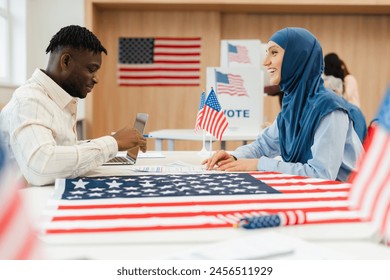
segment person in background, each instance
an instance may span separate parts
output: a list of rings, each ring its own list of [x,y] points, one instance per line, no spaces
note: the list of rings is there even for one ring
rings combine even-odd
[[[327,75],[323,74],[324,86],[334,91],[338,96],[343,97],[343,81],[339,78],[337,78],[331,75]]]
[[[46,69],[36,69],[30,79],[15,91],[11,99],[1,112],[0,121],[2,135],[1,139],[11,151],[27,181],[34,185],[53,184],[56,178],[72,178],[83,175],[87,172],[101,165],[115,156],[119,150],[125,150],[138,146],[142,151],[146,152],[146,139],[135,129],[129,126],[118,131],[114,134],[86,141],[77,140],[76,124],[77,105],[78,99],[84,99],[98,82],[98,72],[102,63],[102,52],[107,55],[107,51],[96,36],[86,28],[75,25],[70,25],[59,30],[52,38],[45,52],[50,54]]]
[[[266,128],[253,143],[239,147],[230,154],[222,150],[218,151],[211,157],[202,162],[208,170],[215,169],[226,171],[273,171],[319,178],[346,181],[350,173],[355,167],[356,162],[363,150],[362,142],[367,130],[365,119],[360,109],[339,97],[324,86],[322,77],[323,69],[323,58],[322,49],[318,40],[308,30],[301,28],[285,28],[272,35],[268,43],[266,57],[263,63],[270,76],[271,84],[278,85],[283,92],[282,109],[277,118],[270,127]],[[280,155],[282,160],[275,159]]]
[[[337,89],[330,85],[329,86],[337,92],[335,93],[341,93],[342,97],[346,99],[349,102],[353,104],[358,107],[360,107],[360,100],[358,86],[356,78],[348,71],[347,67],[343,61],[339,58],[337,54],[333,53],[328,53],[324,58],[325,67],[324,68],[324,79],[327,80],[329,79],[332,80],[332,77],[341,79],[341,86],[338,84]]]

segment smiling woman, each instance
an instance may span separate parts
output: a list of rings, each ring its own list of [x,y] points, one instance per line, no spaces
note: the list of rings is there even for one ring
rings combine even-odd
[[[281,78],[281,74],[282,64],[284,53],[284,49],[279,46],[279,45],[272,41],[270,41],[267,46],[266,56],[263,64],[266,68],[270,78],[270,84],[273,85],[279,85]]]
[[[210,158],[203,162],[209,170],[215,168],[219,170],[234,171],[274,171],[291,174],[346,181],[362,151],[362,141],[366,132],[366,126],[364,116],[360,110],[334,94],[328,94],[321,77],[323,70],[323,60],[322,49],[318,40],[308,30],[301,28],[285,28],[272,35],[267,46],[267,54],[263,64],[267,68],[272,85],[278,85],[283,93],[282,109],[274,123],[263,131],[253,143],[240,147],[230,154],[225,151],[218,151]],[[281,155],[282,162],[274,158]]]

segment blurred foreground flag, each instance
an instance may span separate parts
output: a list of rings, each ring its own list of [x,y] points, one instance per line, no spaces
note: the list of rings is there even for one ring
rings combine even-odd
[[[219,140],[221,140],[224,133],[228,126],[228,122],[226,116],[225,116],[221,106],[213,89],[212,89],[207,98],[205,104],[203,111],[202,119],[199,127],[207,131]]]
[[[202,92],[200,100],[200,102],[197,115],[195,126],[195,132],[197,132],[200,127],[201,121],[202,121],[202,117],[204,112],[205,99],[205,92]]]
[[[31,226],[24,210],[23,201],[18,190],[25,184],[23,179],[15,165],[9,163],[6,159],[5,153],[0,144],[0,260],[12,260],[35,259],[39,257],[38,250],[37,241],[34,230]]]
[[[350,202],[352,210],[359,209],[368,220],[373,221],[374,224],[380,231],[381,236],[389,246],[390,244],[390,87],[385,96],[375,121],[371,126],[364,144],[366,152],[359,163],[356,171],[350,178],[352,185],[350,193]]]

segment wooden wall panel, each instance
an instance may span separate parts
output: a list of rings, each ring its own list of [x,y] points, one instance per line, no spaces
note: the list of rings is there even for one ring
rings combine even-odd
[[[90,27],[99,37],[108,50],[108,56],[103,58],[103,64],[100,74],[100,82],[87,99],[87,137],[97,137],[118,129],[134,119],[137,112],[143,111],[150,113],[150,121],[147,127],[147,131],[169,128],[192,128],[195,120],[200,93],[205,86],[206,66],[219,66],[219,47],[221,39],[259,39],[265,42],[278,29],[288,26],[297,26],[304,27],[312,31],[322,43],[324,54],[335,51],[344,59],[350,71],[358,80],[361,96],[362,109],[368,120],[372,119],[385,90],[390,81],[390,17],[386,15],[353,15],[267,14],[256,11],[252,13],[211,10],[170,10],[157,11],[146,9],[139,10],[125,9],[114,9],[110,6],[97,6],[92,9],[86,5],[86,14],[93,18],[90,22]],[[120,36],[134,37],[181,36],[185,37],[196,36],[202,37],[201,87],[120,87],[116,84],[117,42]],[[276,97],[265,97],[265,112],[267,121],[272,121],[279,111],[279,103]],[[201,142],[179,141],[176,146],[177,150],[201,149]],[[227,145],[228,150],[236,148],[241,142],[234,142]],[[154,149],[154,140],[148,140],[149,149]],[[214,149],[218,148],[220,144],[214,143]]]
[[[201,92],[206,83],[205,74],[206,67],[212,65],[219,65],[219,57],[212,51],[220,41],[220,14],[215,12],[159,12],[143,11],[137,12],[125,11],[121,12],[115,11],[105,11],[101,13],[96,25],[96,32],[108,51],[108,56],[103,59],[103,64],[100,74],[100,83],[95,88],[93,94],[93,124],[91,132],[94,137],[105,134],[110,131],[115,131],[134,119],[137,112],[147,112],[150,116],[147,131],[169,128],[188,128],[194,126]],[[198,36],[202,38],[201,79],[201,85],[197,87],[118,87],[116,80],[116,73],[118,57],[118,37],[159,37],[191,37]],[[154,149],[154,142],[150,140],[149,147]]]
[[[267,42],[269,37],[276,31],[282,28],[290,26],[303,27],[311,31],[319,40],[322,44],[324,55],[330,52],[335,52],[344,60],[350,72],[357,78],[360,92],[361,106],[368,122],[375,116],[377,108],[386,89],[390,82],[390,17],[386,15],[348,15],[286,15],[230,14],[223,14],[221,39],[237,38],[241,39],[248,38],[260,38],[262,42]],[[267,106],[268,99],[266,102],[266,114],[272,119],[277,111],[273,104]]]

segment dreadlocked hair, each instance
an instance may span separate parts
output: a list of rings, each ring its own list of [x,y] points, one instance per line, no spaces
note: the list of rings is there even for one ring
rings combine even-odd
[[[46,50],[46,54],[50,52],[54,52],[59,48],[67,46],[78,49],[83,49],[91,51],[98,53],[103,52],[107,55],[107,51],[96,36],[90,31],[87,28],[76,25],[70,25],[62,28],[54,35],[50,41],[49,45]]]

